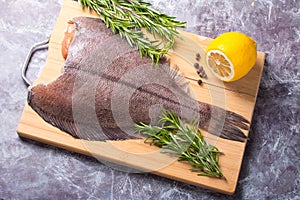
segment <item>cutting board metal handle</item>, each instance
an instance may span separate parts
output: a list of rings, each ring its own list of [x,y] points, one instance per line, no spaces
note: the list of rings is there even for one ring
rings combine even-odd
[[[40,50],[47,49],[48,49],[49,39],[50,41],[50,37],[49,35],[48,39],[41,42],[37,43],[33,45],[28,53],[25,61],[22,67],[22,71],[21,75],[24,82],[27,87],[28,87],[32,84],[30,80],[26,77],[26,73],[28,69],[29,64],[32,57],[35,52]]]

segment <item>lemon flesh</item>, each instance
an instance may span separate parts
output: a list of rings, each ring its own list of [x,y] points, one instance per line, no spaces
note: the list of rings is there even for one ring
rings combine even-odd
[[[235,81],[243,77],[252,69],[256,62],[257,57],[256,44],[254,40],[250,37],[242,33],[238,32],[228,32],[219,36],[211,42],[208,46],[206,50],[206,59],[207,65],[214,75],[221,80],[226,82],[230,82]]]

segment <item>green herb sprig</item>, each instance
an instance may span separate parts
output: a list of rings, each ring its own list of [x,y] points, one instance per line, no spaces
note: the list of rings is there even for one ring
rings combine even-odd
[[[162,55],[167,53],[169,49],[173,47],[175,41],[175,37],[179,34],[176,28],[185,28],[185,22],[176,21],[175,18],[159,12],[149,7],[152,5],[141,0],[80,0],[82,7],[90,10],[94,10],[106,24],[115,33],[119,33],[121,37],[126,39],[131,46],[137,46],[140,52],[141,56],[149,56],[152,60],[152,61],[157,63]],[[159,35],[164,42],[147,38],[141,30],[143,27],[154,36]]]
[[[150,145],[154,145],[162,148],[162,152],[177,156],[179,161],[186,161],[192,165],[191,171],[203,172],[198,174],[200,176],[205,176],[216,177],[220,178],[224,176],[219,166],[219,160],[218,156],[222,153],[214,146],[206,142],[199,129],[197,120],[193,120],[186,124],[177,116],[171,111],[162,111],[162,115],[157,123],[157,126],[147,125],[143,123],[135,124],[136,132],[148,136],[144,142],[150,141]]]

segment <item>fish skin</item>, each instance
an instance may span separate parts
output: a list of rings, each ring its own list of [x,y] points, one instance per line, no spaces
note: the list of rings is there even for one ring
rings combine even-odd
[[[30,88],[28,95],[28,104],[47,122],[77,138],[88,140],[122,140],[142,137],[132,133],[133,123],[141,122],[149,124],[157,117],[161,108],[171,110],[184,119],[188,120],[199,117],[199,127],[223,138],[243,142],[247,138],[240,129],[248,129],[248,121],[243,117],[233,112],[195,100],[180,87],[180,82],[175,79],[166,62],[160,63],[161,67],[153,66],[149,58],[141,58],[138,51],[130,47],[127,43],[120,41],[119,36],[115,36],[99,19],[83,17],[78,17],[73,19],[75,23],[75,36],[70,46],[67,59],[64,66],[64,72],[55,80],[47,84],[39,84]],[[218,113],[223,116],[224,123],[211,123],[218,121],[218,117],[212,115],[212,113]],[[103,46],[107,43],[112,45]],[[107,55],[112,54],[113,58]]]

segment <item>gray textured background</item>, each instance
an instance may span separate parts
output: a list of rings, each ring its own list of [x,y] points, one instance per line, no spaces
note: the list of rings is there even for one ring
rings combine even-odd
[[[268,54],[253,118],[250,134],[250,140],[247,146],[238,185],[235,195],[228,196],[149,174],[130,174],[113,170],[91,158],[46,145],[30,141],[23,141],[17,136],[16,129],[26,99],[27,91],[20,77],[20,71],[22,64],[31,45],[46,38],[53,28],[63,0],[42,1],[20,0],[21,1],[1,0],[0,35],[0,64],[1,68],[0,79],[0,108],[1,125],[0,136],[0,199],[100,199],[299,199],[299,175],[300,165],[299,161],[300,79],[300,0],[271,1],[267,0],[240,1],[232,0],[225,1],[221,0],[208,1],[204,0],[172,0],[168,1],[158,0],[152,0],[153,6],[163,11],[176,16],[181,20],[187,21],[187,30],[204,36],[215,37],[219,34],[230,30],[235,31],[241,31],[253,37],[257,41],[259,51],[263,51]],[[36,53],[31,63],[30,73],[33,80],[45,62],[47,51]]]

